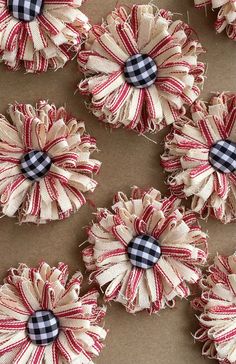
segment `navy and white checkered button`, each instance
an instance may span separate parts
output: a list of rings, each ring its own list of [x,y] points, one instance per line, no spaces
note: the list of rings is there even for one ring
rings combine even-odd
[[[47,153],[40,151],[33,150],[23,156],[21,160],[21,167],[20,165],[21,171],[25,177],[32,181],[37,181],[44,177],[47,174],[51,167],[52,163],[51,159],[47,154]]]
[[[158,72],[157,66],[154,60],[150,56],[142,54],[137,54],[130,57],[126,62],[124,68],[124,74],[126,82],[130,84],[136,88],[146,88],[150,86],[155,83],[157,76],[157,70]]]
[[[58,337],[60,328],[59,325],[59,321],[52,311],[42,310],[35,312],[29,319],[27,325],[27,332],[30,339],[34,344],[41,346],[45,346],[51,344]]]
[[[214,168],[216,170],[222,173],[228,174],[236,171],[236,143],[233,142],[229,140],[220,140],[211,147],[209,154],[209,161]]]
[[[147,235],[139,235],[131,240],[128,246],[128,255],[131,262],[133,266],[144,269],[148,269],[151,268],[157,263],[161,256],[161,248],[159,242],[151,236]]]
[[[43,0],[8,0],[8,9],[12,16],[17,19],[22,21],[29,22],[33,20],[38,16],[39,16],[42,10],[43,4]]]

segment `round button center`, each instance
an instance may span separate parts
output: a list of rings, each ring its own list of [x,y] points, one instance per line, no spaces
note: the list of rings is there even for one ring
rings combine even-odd
[[[209,154],[209,161],[215,170],[219,171],[219,172],[228,174],[229,173],[235,172],[236,168],[236,143],[233,142],[229,140],[221,140],[217,142],[211,147]]]
[[[155,83],[157,76],[157,66],[154,60],[150,56],[142,54],[137,54],[130,57],[126,62],[124,68],[124,74],[126,82],[130,84],[136,88],[146,88],[150,86]]]
[[[39,16],[42,11],[43,5],[43,0],[8,0],[8,9],[12,16],[17,19],[25,22],[29,22],[33,20],[38,16]]]
[[[21,160],[21,171],[25,176],[27,178],[32,181],[36,181],[41,179],[42,178],[47,174],[51,167],[52,162],[50,157],[45,152],[33,150],[23,156]]]
[[[55,315],[54,315],[52,311],[41,310],[35,312],[29,319],[27,325],[27,332],[29,337],[34,344],[41,346],[45,346],[51,344],[57,337],[59,333],[59,322]]]
[[[147,235],[139,235],[131,240],[128,246],[128,254],[130,261],[132,265],[143,269],[147,269],[151,268],[157,263],[161,256],[161,248],[159,242],[151,236]]]

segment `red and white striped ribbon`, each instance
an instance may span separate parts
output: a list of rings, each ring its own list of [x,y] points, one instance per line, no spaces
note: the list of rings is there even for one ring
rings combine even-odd
[[[196,8],[200,8],[208,6],[206,5],[211,5],[212,9],[218,9],[217,20],[216,18],[215,24],[215,28],[218,33],[220,33],[225,30],[229,38],[235,41],[236,41],[236,1],[234,0],[194,0]]]
[[[83,258],[87,269],[91,272],[90,280],[95,281],[101,286],[106,286],[104,296],[106,301],[117,301],[124,305],[128,312],[136,312],[146,309],[151,313],[156,313],[167,306],[173,307],[177,297],[186,297],[190,294],[189,283],[196,283],[201,277],[200,266],[205,264],[207,256],[207,245],[206,236],[199,226],[194,213],[180,208],[180,201],[174,196],[162,200],[159,191],[152,189],[145,191],[138,188],[133,188],[130,199],[122,193],[118,193],[114,198],[114,204],[111,211],[100,209],[97,214],[97,221],[92,224],[88,231],[88,239],[90,244],[83,252]],[[151,268],[146,270],[135,267],[130,262],[127,251],[129,242],[136,236],[141,234],[150,235],[159,242],[162,254],[158,262]]]
[[[0,158],[1,162],[0,177],[0,204],[3,214],[12,217],[18,215],[20,223],[25,222],[44,223],[51,220],[63,219],[75,212],[86,203],[84,193],[95,190],[97,183],[92,177],[99,172],[101,164],[98,160],[91,158],[92,153],[97,150],[95,138],[85,133],[85,125],[71,116],[63,107],[57,109],[54,104],[50,105],[45,101],[41,101],[35,107],[25,104],[19,104],[11,105],[9,109],[11,121],[2,116],[0,122]],[[40,150],[45,152],[50,156],[52,163],[49,173],[38,181],[30,182],[22,173],[20,167],[20,160],[24,154],[31,150]]]
[[[80,292],[82,280],[82,276],[80,272],[75,273],[69,281],[68,278],[68,267],[63,263],[59,263],[58,267],[51,267],[43,261],[38,268],[28,268],[26,265],[22,264],[16,269],[11,268],[0,293],[0,350],[1,360],[5,363],[27,364],[29,361],[33,364],[55,364],[70,363],[75,360],[78,364],[91,363],[94,356],[98,356],[103,347],[103,342],[106,337],[107,331],[99,325],[104,318],[106,313],[105,307],[99,307],[97,302],[99,295],[98,290],[91,290],[80,298]],[[45,346],[38,346],[32,343],[27,334],[26,325],[31,314],[38,310],[52,310],[59,321],[59,335],[51,345]]]
[[[8,9],[7,0],[0,0],[0,59],[12,70],[16,70],[23,66],[27,72],[43,72],[50,68],[56,70],[64,66],[69,59],[70,61],[78,51],[87,36],[90,26],[87,18],[79,9],[84,0],[73,0],[69,1],[61,0],[44,0],[41,14],[36,18],[29,22],[24,22],[16,19],[10,14]]]
[[[234,364],[236,359],[235,343],[236,333],[236,311],[235,307],[236,297],[236,256],[235,254],[231,256],[217,256],[215,259],[214,264],[210,267],[208,276],[201,280],[200,287],[202,291],[201,296],[196,298],[191,302],[194,309],[200,312],[199,319],[200,328],[194,333],[194,338],[198,341],[203,343],[202,355],[219,361],[219,363],[228,364]]]
[[[159,10],[153,5],[134,5],[129,15],[123,7],[114,10],[103,24],[94,26],[85,45],[86,49],[81,51],[77,57],[82,71],[86,77],[78,86],[79,90],[84,94],[91,95],[90,109],[101,121],[106,122],[112,127],[116,128],[123,126],[141,133],[150,132],[155,132],[174,122],[185,113],[184,105],[191,105],[198,97],[200,93],[200,86],[204,81],[204,64],[198,61],[198,56],[204,51],[199,41],[195,39],[193,30],[186,24],[181,21],[174,21],[170,12]],[[138,53],[147,54],[154,59],[158,68],[157,81],[147,89],[138,89],[127,83],[123,71],[125,63],[130,56]]]
[[[192,197],[192,209],[205,218],[211,214],[224,223],[228,223],[232,221],[236,218],[236,180],[235,171],[226,175],[215,170],[209,162],[209,153],[212,146],[218,141],[228,139],[234,142],[236,141],[236,94],[224,93],[219,95],[215,95],[210,101],[209,105],[200,101],[193,104],[191,108],[191,118],[182,118],[176,123],[171,131],[167,136],[165,140],[165,151],[162,157],[162,166],[170,175],[167,180],[173,194],[179,197]]]

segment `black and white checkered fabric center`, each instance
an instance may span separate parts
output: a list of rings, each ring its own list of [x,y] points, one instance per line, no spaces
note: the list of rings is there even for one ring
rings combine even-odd
[[[55,315],[50,311],[45,310],[41,310],[35,312],[29,319],[27,325],[27,332],[29,337],[34,344],[41,346],[45,346],[51,344],[58,336],[60,328],[59,327],[59,321]]]
[[[40,151],[33,150],[26,154],[25,154],[21,160],[21,171],[25,176],[27,178],[32,181],[37,181],[44,177],[47,174],[51,167],[52,163],[51,159],[47,154],[47,153]]]
[[[157,263],[161,256],[161,248],[159,242],[152,237],[153,236],[145,235],[140,235],[132,239],[128,246],[128,255],[132,265],[143,269],[147,269],[151,268]]]
[[[137,88],[146,88],[150,86],[155,83],[157,76],[157,66],[154,60],[150,56],[142,54],[137,54],[132,56],[126,61],[124,69],[124,73],[126,82]]]
[[[220,140],[211,147],[209,154],[209,160],[212,166],[218,171],[226,174],[231,173],[236,171],[236,143],[233,142],[229,140]]]
[[[29,22],[33,20],[38,16],[39,16],[42,11],[43,4],[43,0],[8,0],[8,9],[12,16],[17,19],[22,21]]]

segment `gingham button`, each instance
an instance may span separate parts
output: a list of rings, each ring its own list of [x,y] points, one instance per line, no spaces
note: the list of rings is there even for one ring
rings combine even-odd
[[[124,69],[124,73],[126,80],[126,82],[137,88],[146,88],[150,86],[154,83],[155,83],[157,76],[157,66],[155,62],[150,56],[142,54],[137,54],[132,56],[126,61]]]
[[[45,152],[33,150],[26,154],[25,154],[21,160],[21,170],[24,175],[31,181],[35,181],[39,180],[47,174],[51,167],[52,162],[51,159]]]
[[[229,173],[235,172],[236,168],[236,143],[233,142],[229,140],[220,140],[211,147],[209,154],[209,160],[212,166],[218,171],[222,173],[228,174]]]
[[[140,235],[132,239],[128,246],[128,255],[132,265],[143,269],[147,269],[151,268],[157,263],[161,256],[161,248],[159,242],[152,237],[153,236],[145,235]]]
[[[43,0],[8,0],[8,9],[12,16],[17,19],[22,21],[29,22],[33,20],[38,16],[39,16],[42,10],[43,2]]]
[[[27,332],[30,339],[34,344],[41,346],[45,346],[50,344],[58,337],[59,331],[59,322],[55,315],[50,311],[44,310],[36,311],[29,319],[27,325]]]

